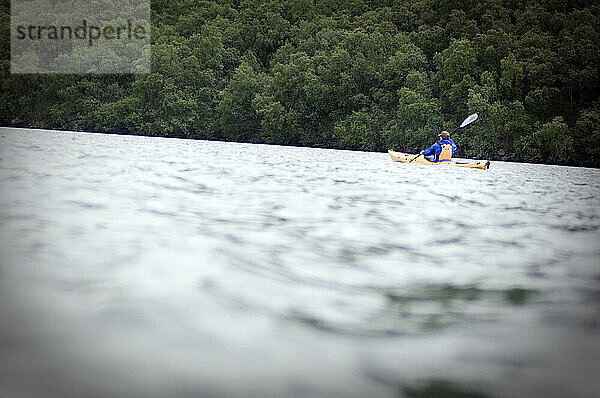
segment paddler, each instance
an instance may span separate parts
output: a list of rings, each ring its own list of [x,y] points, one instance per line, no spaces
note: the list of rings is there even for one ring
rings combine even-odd
[[[438,136],[439,140],[435,143],[429,148],[420,152],[427,159],[432,162],[450,161],[454,152],[457,148],[456,144],[452,140],[448,131],[442,131]]]

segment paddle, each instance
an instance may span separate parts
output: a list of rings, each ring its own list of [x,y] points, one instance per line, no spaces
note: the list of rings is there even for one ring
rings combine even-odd
[[[478,119],[478,115],[479,114],[475,113],[466,118],[460,125],[451,132],[449,133],[450,135],[457,131],[457,130],[466,126]],[[420,156],[423,154],[419,154],[409,161],[409,163],[410,163],[415,160]]]

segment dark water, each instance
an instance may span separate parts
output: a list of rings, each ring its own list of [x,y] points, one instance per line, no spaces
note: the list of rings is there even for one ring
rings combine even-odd
[[[437,396],[532,397],[597,397],[600,340],[600,171],[592,169],[494,162],[489,171],[392,163],[387,154],[124,136],[24,130],[0,128],[0,397],[433,397]]]

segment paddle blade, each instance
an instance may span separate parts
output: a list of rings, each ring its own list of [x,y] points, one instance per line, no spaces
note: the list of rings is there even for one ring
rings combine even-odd
[[[478,118],[478,114],[476,112],[465,119],[459,127],[460,128],[462,128],[473,122]]]

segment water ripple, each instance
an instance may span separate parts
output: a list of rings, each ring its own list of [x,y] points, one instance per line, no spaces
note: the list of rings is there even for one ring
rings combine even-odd
[[[0,343],[0,354],[17,374],[56,374],[56,380],[82,380],[76,369],[111,369],[127,385],[140,386],[141,379],[163,380],[165,375],[179,375],[176,385],[197,393],[207,383],[217,388],[260,378],[260,387],[234,396],[282,396],[293,385],[301,389],[331,373],[361,386],[353,396],[417,395],[431,391],[468,391],[472,378],[483,381],[491,396],[500,396],[516,384],[533,397],[536,390],[522,378],[510,377],[516,371],[558,381],[574,391],[597,383],[579,368],[560,369],[563,358],[590,368],[597,362],[598,298],[600,222],[599,170],[497,162],[486,171],[393,164],[386,154],[140,137],[3,129],[0,138],[0,340],[20,341],[18,347]],[[115,385],[115,396],[130,395],[103,372],[98,378],[103,385]],[[166,384],[161,394],[148,391],[147,396],[178,396],[176,387]],[[348,391],[339,384],[331,386],[332,396],[347,396]],[[437,385],[431,375],[439,375],[450,384]],[[133,358],[139,358],[141,366],[132,367]],[[0,366],[0,381],[8,372]],[[48,388],[61,389],[51,380]],[[20,320],[7,328],[9,319]]]

